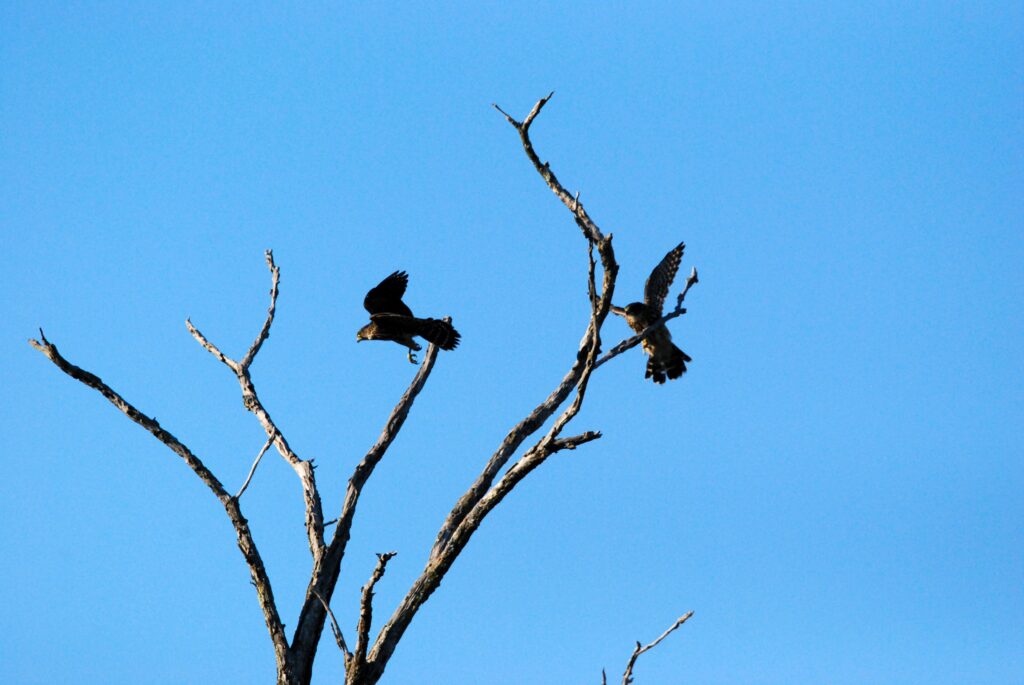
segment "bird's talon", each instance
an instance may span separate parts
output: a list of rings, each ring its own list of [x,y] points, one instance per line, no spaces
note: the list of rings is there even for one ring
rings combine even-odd
[[[408,354],[408,358],[410,362],[410,363],[414,364],[418,363],[415,355],[411,350]]]

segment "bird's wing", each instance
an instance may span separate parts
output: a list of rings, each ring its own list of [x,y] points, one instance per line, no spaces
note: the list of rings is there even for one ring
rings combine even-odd
[[[448,321],[430,318],[422,318],[386,313],[372,315],[371,319],[378,327],[394,333],[421,337],[444,350],[451,350],[458,346],[461,336]]]
[[[382,313],[388,313],[412,316],[411,310],[403,303],[401,299],[407,287],[408,281],[408,274],[403,271],[396,271],[388,276],[368,292],[364,299],[364,308],[372,315]]]
[[[645,285],[644,300],[647,305],[656,310],[660,317],[664,301],[680,265],[685,245],[684,243],[680,243],[664,257],[651,273]]]

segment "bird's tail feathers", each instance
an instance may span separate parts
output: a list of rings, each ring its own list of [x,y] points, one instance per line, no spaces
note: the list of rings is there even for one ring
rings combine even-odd
[[[431,318],[421,319],[420,331],[417,333],[429,342],[438,346],[443,350],[451,350],[457,347],[461,339],[460,335],[450,322]]]
[[[667,360],[656,359],[653,355],[649,357],[646,371],[645,378],[651,378],[656,384],[662,384],[669,380],[677,379],[687,371],[686,362],[692,361],[691,357],[673,344],[671,352]]]

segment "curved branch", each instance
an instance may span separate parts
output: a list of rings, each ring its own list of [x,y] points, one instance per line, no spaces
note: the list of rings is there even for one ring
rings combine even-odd
[[[272,251],[268,249],[265,253],[265,258],[272,276],[272,281],[270,293],[270,302],[266,319],[263,326],[247,352],[239,364],[243,368],[249,367],[265,341],[269,337],[270,329],[274,319],[279,286],[280,272],[274,261]]]
[[[607,313],[599,316],[592,249],[597,246],[604,272],[604,287],[601,296],[606,297],[609,306],[618,268],[611,245],[611,235],[605,236],[585,211],[578,194],[570,195],[551,170],[549,163],[542,163],[536,153],[529,135],[529,128],[544,106],[553,96],[553,92],[537,102],[522,122],[518,122],[497,105],[493,105],[518,132],[525,152],[550,189],[569,209],[588,240],[589,272],[588,292],[590,297],[593,321],[598,320],[596,327],[589,327],[580,344],[575,362],[552,393],[524,419],[511,429],[499,447],[490,458],[480,475],[453,508],[440,529],[431,551],[431,559],[439,556],[454,531],[472,508],[484,495],[493,483],[496,476],[526,439],[540,428],[557,410],[580,381],[593,340],[593,335],[602,325]]]
[[[610,234],[605,236],[589,217],[576,197],[570,196],[551,171],[549,165],[540,163],[528,135],[529,127],[551,95],[540,100],[521,124],[502,111],[508,121],[518,130],[526,153],[553,192],[562,199],[587,237],[589,254],[588,289],[591,306],[591,317],[572,368],[548,398],[511,430],[469,490],[460,498],[444,522],[433,547],[426,566],[388,621],[381,629],[368,658],[369,682],[375,682],[383,672],[399,641],[419,609],[439,586],[443,578],[488,513],[527,475],[549,456],[563,449],[570,449],[600,437],[600,433],[588,432],[571,438],[559,439],[560,432],[576,415],[582,405],[590,375],[595,367],[601,346],[600,330],[610,311],[618,270]],[[574,387],[578,390],[574,401],[557,419],[548,433],[493,485],[494,478],[522,443],[535,432],[561,407]],[[603,271],[601,294],[597,295],[592,251],[595,246],[600,257]]]
[[[29,344],[42,353],[63,372],[72,378],[99,392],[129,419],[149,432],[183,460],[222,504],[236,532],[237,542],[248,566],[274,647],[279,673],[286,663],[288,644],[274,599],[270,581],[246,520],[241,512],[238,500],[227,493],[222,484],[194,453],[174,436],[160,426],[156,420],[145,415],[95,375],[67,361],[59,352],[56,346],[48,341],[40,328],[40,340],[30,339]]]

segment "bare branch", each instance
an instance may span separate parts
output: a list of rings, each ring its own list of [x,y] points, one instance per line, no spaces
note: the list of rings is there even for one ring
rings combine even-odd
[[[543,440],[525,454],[474,506],[453,533],[448,543],[437,556],[432,556],[422,572],[380,632],[368,658],[373,669],[379,672],[383,670],[402,636],[419,609],[439,586],[443,578],[487,515],[508,495],[517,484],[551,455],[562,449],[572,449],[576,446],[600,437],[599,433],[589,432],[580,436],[558,440]]]
[[[185,322],[188,330],[197,341],[203,347],[235,373],[239,373],[239,364],[222,353],[219,348],[212,343],[194,326],[188,317]]]
[[[595,316],[598,308],[598,298],[596,286],[596,281],[595,270],[596,266],[593,251],[594,243],[588,240],[588,295],[591,306],[591,314],[592,318]]]
[[[235,496],[235,499],[239,499],[247,488],[253,476],[256,469],[267,450],[268,450],[273,442],[274,436],[272,435],[267,440],[259,452],[253,463],[251,468],[242,486]]]
[[[265,258],[272,277],[272,283],[270,293],[270,302],[266,319],[263,326],[247,352],[239,364],[243,368],[249,367],[265,341],[269,337],[270,329],[274,319],[279,286],[280,270],[274,262],[272,250],[267,249],[265,253]]]
[[[496,476],[523,442],[546,422],[566,399],[578,382],[584,367],[590,345],[591,333],[589,327],[573,365],[553,392],[523,420],[511,429],[490,459],[481,473],[452,509],[441,528],[429,556],[436,558],[441,552],[454,531],[474,505],[482,498],[492,484]]]
[[[553,451],[558,451],[564,449],[574,450],[577,447],[588,442],[601,438],[603,434],[598,431],[587,431],[585,433],[567,438],[561,438],[553,440],[551,444]]]
[[[694,611],[690,611],[677,619],[674,624],[665,631],[656,639],[647,645],[642,647],[640,642],[637,642],[634,650],[630,658],[624,673],[622,681],[622,685],[629,685],[633,682],[632,671],[639,656],[655,647],[670,634],[678,628],[689,619],[693,615]]]
[[[553,97],[555,91],[551,91],[548,95],[537,102],[531,110],[518,128],[522,130],[524,134],[527,133],[533,121],[547,102]]]
[[[318,592],[314,591],[312,592],[320,602],[330,618],[331,625],[331,629],[339,649],[342,653],[344,666],[348,670],[352,655],[348,648],[339,625],[333,612],[328,604]]]
[[[59,352],[56,346],[48,341],[40,328],[40,340],[29,339],[29,344],[42,353],[63,372],[72,378],[97,391],[132,421],[146,430],[181,458],[222,504],[236,532],[237,543],[246,561],[273,644],[279,669],[286,663],[288,645],[274,599],[270,581],[246,520],[242,514],[237,499],[228,494],[221,483],[194,453],[173,435],[161,427],[156,420],[145,415],[95,375],[68,362]]]
[[[519,133],[525,151],[528,157],[549,187],[555,194],[570,210],[587,239],[595,243],[599,242],[603,236],[596,224],[592,221],[581,203],[563,187],[546,162],[541,162],[534,149],[529,136],[529,128],[542,109],[555,93],[554,92],[538,101],[523,122],[518,122],[496,105],[493,105]]]
[[[402,428],[416,398],[425,385],[436,361],[439,347],[430,344],[417,373],[391,413],[378,439],[354,470],[348,482],[345,498],[333,537],[311,579],[293,639],[293,652],[306,654],[314,650],[323,629],[325,616],[313,593],[318,592],[329,599],[332,595],[350,536],[356,510],[362,489],[369,478]]]
[[[688,277],[683,290],[677,298],[677,309],[680,308],[690,288],[699,282],[697,268],[692,266],[691,272]]]
[[[374,587],[384,575],[388,562],[398,553],[393,551],[387,553],[377,554],[378,562],[368,582],[362,589],[360,608],[360,615],[357,627],[357,639],[355,652],[352,661],[352,670],[355,672],[348,675],[348,681],[353,682],[359,682],[359,673],[367,664],[366,656],[369,640],[369,632],[372,621],[372,602],[374,594]]]
[[[618,269],[611,245],[611,235],[601,240],[598,244],[604,274],[600,299],[592,310],[592,316],[590,325],[591,335],[591,344],[580,379],[577,385],[577,392],[573,402],[556,420],[547,434],[537,446],[551,447],[564,428],[578,413],[582,405],[591,375],[595,368],[601,345],[600,330],[609,313]],[[589,275],[591,291],[595,288],[593,280],[593,270]]]
[[[249,350],[240,362],[228,358],[193,325],[190,320],[186,320],[187,329],[201,345],[233,371],[240,385],[244,407],[253,413],[281,456],[289,463],[299,478],[303,493],[305,508],[305,522],[309,546],[315,565],[319,562],[325,547],[324,540],[322,504],[316,484],[312,462],[300,459],[291,448],[286,438],[276,425],[260,401],[248,369],[269,334],[274,318],[279,287],[280,271],[273,259],[272,250],[266,250],[265,257],[272,279],[267,317]]]
[[[688,312],[682,305],[688,292],[693,285],[699,282],[695,266],[688,277],[683,290],[677,298],[676,306],[673,310],[656,321],[640,333],[624,340],[616,345],[599,359],[595,364],[595,369],[617,356],[641,343],[645,339],[669,321]]]

